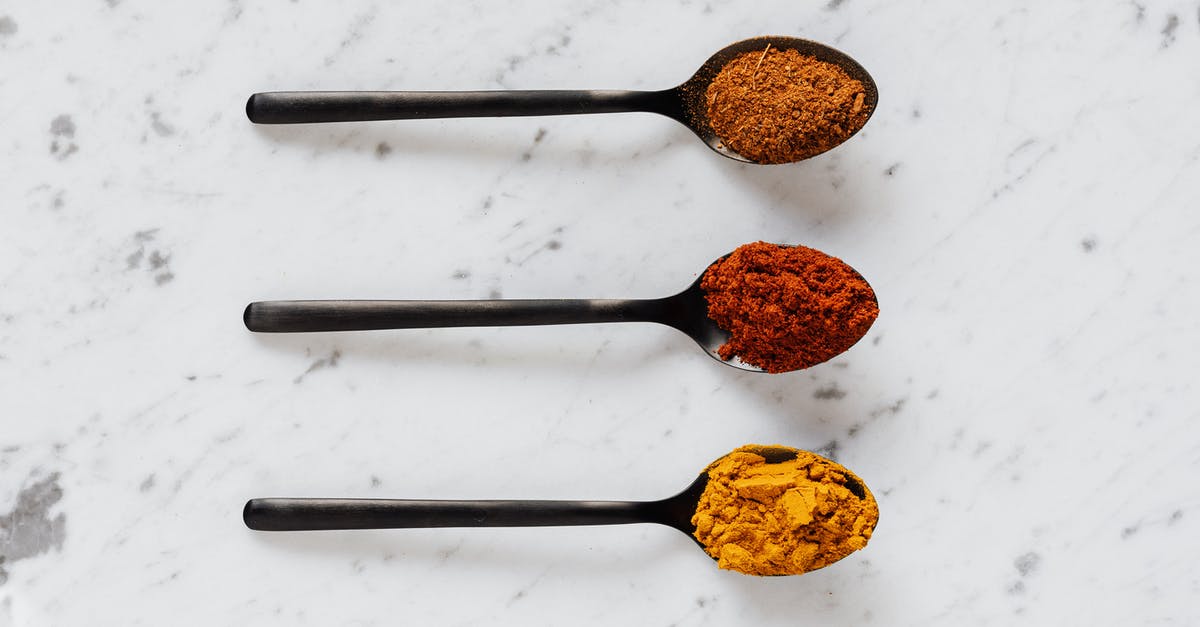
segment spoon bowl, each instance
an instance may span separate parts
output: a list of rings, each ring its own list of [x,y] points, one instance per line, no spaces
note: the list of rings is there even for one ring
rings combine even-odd
[[[726,359],[722,358],[719,353],[720,348],[729,341],[731,333],[721,327],[707,315],[707,300],[701,284],[707,268],[688,288],[664,300],[663,307],[669,315],[663,319],[666,324],[688,335],[707,355],[723,364],[746,371],[763,373],[765,369],[746,363],[736,356]],[[721,261],[723,257],[712,263],[709,267]]]
[[[762,51],[769,47],[779,50],[795,50],[801,54],[839,67],[852,78],[861,82],[864,88],[863,108],[868,119],[874,113],[878,100],[878,88],[870,74],[852,57],[836,49],[821,43],[805,39],[781,36],[761,36],[736,42],[716,52],[684,83],[669,91],[674,92],[681,105],[681,116],[675,118],[689,128],[711,149],[721,155],[734,160],[747,163],[758,163],[743,156],[725,145],[724,141],[714,132],[708,118],[707,91],[709,86],[724,67],[732,60],[745,53]],[[858,132],[859,126],[847,139]]]
[[[246,114],[252,122],[260,124],[283,124],[472,117],[538,116],[598,113],[649,112],[667,116],[685,125],[717,154],[745,163],[757,163],[728,148],[713,130],[707,116],[706,90],[722,68],[740,54],[767,49],[768,45],[779,50],[793,50],[840,67],[852,78],[860,80],[865,90],[863,106],[868,117],[874,112],[878,98],[877,86],[865,69],[847,54],[820,43],[795,37],[763,36],[737,42],[720,50],[708,59],[691,78],[676,87],[659,91],[589,90],[430,91],[361,91],[265,92],[253,94],[247,101]]]

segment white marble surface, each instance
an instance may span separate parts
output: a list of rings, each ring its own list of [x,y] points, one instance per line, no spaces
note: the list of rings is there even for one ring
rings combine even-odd
[[[0,625],[731,625],[1197,624],[1200,509],[1198,262],[1200,176],[1200,11],[1195,0],[974,3],[937,1],[457,3],[87,0],[45,3],[15,0],[0,8]],[[707,461],[745,442],[782,443],[830,452],[869,482],[883,514],[871,546],[835,566],[802,577],[757,579],[720,571],[686,537],[665,527],[261,534],[243,528],[239,510],[247,497],[278,495],[462,498],[661,498],[684,486]],[[245,302],[273,298],[656,297],[685,286],[716,256],[754,239],[804,243],[847,259],[877,288],[883,313],[867,338],[843,357],[799,375],[760,376],[717,365],[678,332],[647,325],[253,336],[240,323]],[[832,153],[792,167],[746,166],[715,156],[675,122],[645,114],[263,128],[248,124],[241,107],[252,91],[291,89],[658,88],[678,83],[720,46],[756,34],[794,34],[833,43],[859,59],[879,81],[882,104],[862,134]]]

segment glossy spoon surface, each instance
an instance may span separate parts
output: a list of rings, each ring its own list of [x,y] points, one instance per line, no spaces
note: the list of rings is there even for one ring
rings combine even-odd
[[[804,39],[779,36],[763,36],[736,42],[712,55],[690,79],[675,87],[659,91],[587,90],[434,91],[316,91],[310,92],[288,91],[255,93],[247,100],[246,111],[251,122],[262,124],[283,124],[472,117],[535,116],[601,113],[646,112],[667,116],[687,126],[710,148],[723,156],[746,163],[757,163],[728,148],[712,129],[707,116],[706,92],[710,83],[727,63],[743,53],[765,50],[769,46],[777,50],[793,50],[840,67],[852,78],[861,82],[865,90],[863,104],[869,118],[879,100],[877,86],[865,69],[845,53],[820,43]]]
[[[708,317],[704,291],[700,286],[704,272],[691,285],[675,295],[656,299],[518,299],[467,301],[443,300],[301,300],[253,302],[246,307],[242,320],[250,331],[275,333],[348,331],[456,327],[526,326],[626,322],[652,322],[670,326],[688,335],[710,356],[726,364],[743,370],[763,372],[761,368],[749,365],[736,358],[723,360],[717,350],[728,341],[730,334]]]
[[[693,535],[696,529],[692,519],[708,481],[706,470],[678,494],[658,501],[486,500],[329,499],[323,498],[259,498],[248,501],[243,509],[243,519],[248,528],[264,531],[281,531],[469,527],[517,527],[602,525],[646,523],[662,524],[683,532],[699,544]],[[780,463],[796,458],[796,450],[785,447],[763,446],[755,450],[770,463]]]

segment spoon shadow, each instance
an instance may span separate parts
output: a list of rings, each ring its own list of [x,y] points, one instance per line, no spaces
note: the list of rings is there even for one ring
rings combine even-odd
[[[838,152],[818,156],[787,169],[773,168],[758,168],[722,162],[721,175],[744,194],[757,198],[758,202],[774,210],[782,217],[802,219],[803,223],[796,228],[810,234],[814,227],[833,227],[861,219],[873,210],[890,202],[886,188],[873,181],[865,184],[854,178],[853,171],[882,169],[858,163],[870,159],[869,155],[854,152],[854,147],[843,146]]]
[[[622,142],[592,142],[586,125],[573,127],[560,123],[546,123],[531,129],[528,124],[495,127],[495,121],[483,132],[461,123],[456,124],[399,126],[382,122],[365,123],[351,127],[341,125],[284,127],[267,125],[256,125],[253,132],[274,144],[304,147],[316,154],[347,152],[374,161],[414,159],[442,156],[474,162],[528,162],[536,151],[538,158],[556,164],[577,162],[584,167],[597,161],[621,162],[687,150],[694,141],[686,128],[674,126],[648,130],[644,124],[626,121],[638,129],[635,139],[624,133]],[[542,138],[551,130],[556,135],[569,133],[569,140],[542,144]]]
[[[255,544],[287,553],[302,553],[343,563],[348,558],[368,560],[389,568],[405,567],[415,572],[426,572],[439,568],[459,568],[473,570],[494,570],[510,573],[514,569],[543,569],[548,564],[557,564],[581,575],[593,576],[599,573],[635,573],[644,571],[647,562],[693,559],[703,568],[710,568],[711,558],[685,547],[694,543],[674,530],[653,524],[645,529],[613,526],[540,528],[411,530],[403,535],[386,530],[363,530],[352,533],[250,533]],[[558,543],[546,541],[548,534],[557,536]],[[491,542],[493,536],[504,540]]]
[[[691,340],[669,330],[651,327],[640,330],[645,336],[658,335],[647,340],[636,331],[630,331],[625,338],[613,339],[599,327],[587,330],[560,328],[563,336],[573,333],[570,337],[556,337],[553,329],[541,333],[514,328],[489,330],[486,341],[467,330],[445,330],[428,334],[408,332],[402,334],[386,331],[336,335],[253,334],[253,338],[260,348],[279,353],[289,353],[297,356],[297,371],[302,373],[311,361],[336,352],[343,358],[391,364],[413,364],[425,369],[434,365],[449,369],[469,366],[555,373],[585,371],[591,374],[625,376],[632,371],[651,369],[672,363],[683,364],[678,360],[713,361],[696,354]],[[463,342],[445,334],[463,334]]]
[[[810,451],[839,462],[843,461],[838,451],[882,418],[891,417],[900,411],[903,401],[883,406],[873,406],[861,390],[873,391],[886,388],[885,383],[849,373],[849,364],[842,358],[835,358],[822,371],[784,379],[756,377],[750,374],[735,373],[730,380],[730,389],[749,405],[753,405],[755,413],[770,417],[781,428],[777,439],[811,443]]]

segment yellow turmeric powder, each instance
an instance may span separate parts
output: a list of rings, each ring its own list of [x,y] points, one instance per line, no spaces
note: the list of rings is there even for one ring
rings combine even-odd
[[[824,567],[866,546],[878,519],[878,505],[860,479],[839,464],[809,452],[782,447],[747,445],[712,463],[707,469],[708,483],[700,498],[692,521],[696,528],[694,535],[709,555],[717,559],[719,567],[755,575],[783,575],[800,574]],[[786,458],[794,452],[795,458],[778,461],[781,451]]]

